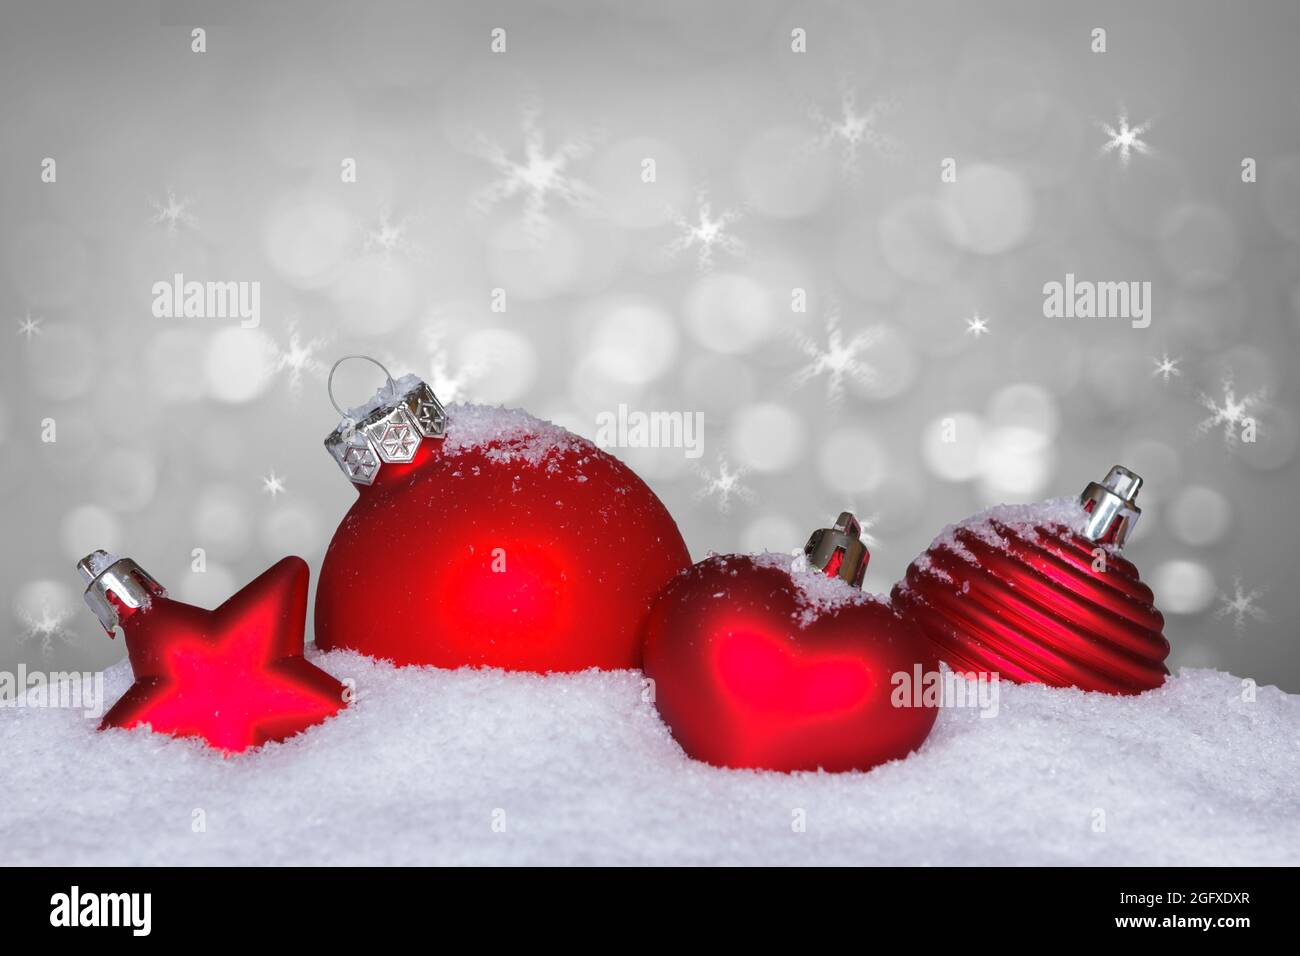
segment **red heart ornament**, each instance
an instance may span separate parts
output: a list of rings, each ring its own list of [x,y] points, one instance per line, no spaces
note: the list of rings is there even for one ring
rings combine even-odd
[[[717,766],[788,771],[824,769],[828,771],[864,770],[907,755],[925,740],[938,714],[934,706],[918,706],[909,692],[904,706],[896,706],[896,675],[935,671],[937,663],[924,637],[899,617],[888,604],[848,583],[865,567],[865,547],[860,566],[830,557],[834,578],[817,566],[787,555],[713,556],[680,573],[661,592],[648,618],[643,671],[652,681],[656,707],[687,754]]]

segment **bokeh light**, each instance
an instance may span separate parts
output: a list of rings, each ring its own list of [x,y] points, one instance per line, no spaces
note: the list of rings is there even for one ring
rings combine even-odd
[[[1157,565],[1149,578],[1149,584],[1154,594],[1157,605],[1167,614],[1190,615],[1205,611],[1212,603],[1216,594],[1214,576],[1204,564],[1189,560],[1170,560]]]
[[[800,462],[806,439],[806,427],[802,418],[788,406],[775,403],[760,402],[742,408],[735,415],[731,426],[729,446],[733,454],[743,465],[761,472],[779,472],[793,467]]]

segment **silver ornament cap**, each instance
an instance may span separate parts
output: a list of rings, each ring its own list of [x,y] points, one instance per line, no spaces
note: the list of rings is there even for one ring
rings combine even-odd
[[[1124,466],[1114,465],[1101,482],[1090,482],[1080,496],[1080,503],[1088,515],[1082,534],[1091,541],[1122,547],[1140,517],[1141,510],[1134,501],[1144,479]]]
[[[383,464],[404,464],[413,460],[421,441],[426,438],[442,438],[447,430],[445,409],[425,382],[412,374],[396,381],[382,364],[367,355],[341,357],[330,370],[327,386],[330,401],[342,417],[339,424],[324,441],[324,445],[349,480],[360,486],[372,485]],[[334,373],[342,362],[355,358],[371,362],[383,371],[387,380],[370,401],[356,409],[344,411],[335,400],[332,389]]]
[[[122,609],[138,610],[149,605],[152,597],[166,597],[166,590],[131,558],[119,558],[102,550],[95,550],[78,562],[76,566],[88,583],[84,596],[85,603],[94,613],[110,637],[122,618]]]
[[[856,588],[861,588],[870,557],[869,551],[861,538],[861,524],[852,513],[847,511],[841,513],[832,528],[820,529],[812,533],[804,549],[810,565],[825,572],[828,576],[837,577]]]

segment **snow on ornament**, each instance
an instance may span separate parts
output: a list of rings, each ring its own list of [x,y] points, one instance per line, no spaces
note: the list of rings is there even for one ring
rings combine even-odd
[[[100,729],[148,726],[155,732],[203,739],[209,746],[229,753],[288,738],[334,715],[346,705],[344,685],[303,657],[309,570],[302,558],[286,557],[211,612],[168,598],[166,590],[134,561],[95,550],[77,564],[88,583],[84,599],[111,637],[119,625],[124,633],[134,683],[104,716]]]
[[[1058,498],[1032,505],[995,507],[944,530],[908,568],[905,577],[891,590],[895,607],[929,637],[946,663],[959,672],[1130,695],[1162,685],[1168,672],[1163,662],[1171,649],[1162,633],[1163,618],[1136,567],[1119,553],[1141,512],[1134,501],[1143,479],[1125,467],[1114,466],[1102,482],[1091,482],[1078,498]]]
[[[895,694],[900,683],[938,668],[931,645],[884,601],[860,589],[869,556],[856,518],[846,511],[832,528],[814,532],[802,554],[714,555],[677,574],[658,597],[646,627],[644,672],[652,681],[658,711],[688,755],[718,766],[786,771],[861,771],[907,755],[927,738],[938,710],[922,696]]]
[[[465,404],[442,406],[428,386],[415,376],[389,378],[369,402],[346,413],[324,444],[360,494],[336,530],[323,562],[315,609],[315,640],[323,649],[346,648],[402,665],[481,666],[541,672],[641,666],[641,630],[653,599],[663,584],[691,560],[672,516],[645,483],[624,464],[573,433],[519,411]]]

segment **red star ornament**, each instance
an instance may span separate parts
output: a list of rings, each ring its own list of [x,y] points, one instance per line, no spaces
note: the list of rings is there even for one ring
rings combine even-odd
[[[111,635],[114,626],[122,626],[135,682],[103,718],[100,728],[149,726],[153,731],[185,737],[200,737],[216,749],[231,753],[290,737],[338,712],[346,703],[344,685],[303,657],[309,566],[299,557],[286,557],[211,612],[167,598],[165,590],[133,561],[95,552],[78,564],[90,581],[85,598]]]

